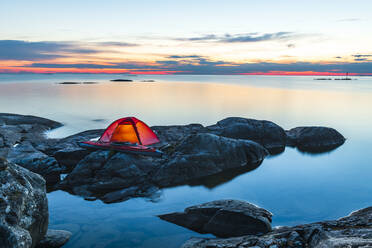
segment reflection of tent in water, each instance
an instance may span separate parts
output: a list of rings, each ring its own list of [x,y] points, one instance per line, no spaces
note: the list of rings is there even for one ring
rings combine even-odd
[[[117,120],[110,125],[105,131],[97,142],[91,141],[80,142],[80,146],[88,148],[105,149],[118,151],[123,152],[134,153],[146,155],[160,156],[161,152],[153,148],[148,147],[146,146],[160,142],[156,134],[143,122],[134,117],[125,117]]]

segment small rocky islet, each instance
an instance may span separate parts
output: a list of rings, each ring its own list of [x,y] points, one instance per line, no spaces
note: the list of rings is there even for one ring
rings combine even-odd
[[[298,127],[286,131],[274,122],[234,117],[224,119],[211,126],[204,126],[197,124],[170,126],[155,126],[151,128],[159,135],[160,143],[152,145],[164,153],[162,157],[152,157],[107,151],[88,150],[79,146],[77,142],[98,137],[103,133],[103,129],[86,131],[61,139],[46,139],[44,132],[62,126],[61,123],[39,117],[2,113],[0,117],[0,155],[4,164],[0,173],[3,178],[8,177],[9,168],[15,168],[25,174],[36,175],[38,183],[37,190],[41,196],[37,199],[46,199],[45,184],[49,190],[64,190],[90,200],[99,199],[107,203],[124,201],[134,197],[152,197],[162,188],[176,185],[189,184],[196,180],[225,173],[234,175],[235,171],[242,173],[257,168],[267,156],[272,156],[284,151],[286,146],[297,147],[300,151],[312,153],[326,152],[336,148],[345,142],[345,138],[334,129],[326,127]],[[184,247],[251,247],[242,245],[231,246],[235,241],[228,239],[234,236],[241,236],[242,241],[247,239],[245,235],[249,234],[250,239],[259,240],[250,246],[265,247],[276,247],[274,246],[262,246],[257,242],[263,238],[280,236],[278,229],[271,230],[271,214],[264,209],[254,212],[254,206],[232,201],[225,208],[211,211],[211,203],[195,209],[203,208],[203,213],[212,213],[213,221],[207,219],[208,223],[200,224],[206,220],[197,215],[193,217],[202,227],[198,229],[181,224],[188,221],[186,215],[178,214],[183,221],[175,220],[173,215],[165,215],[161,218],[203,233],[211,233],[224,239],[189,240]],[[67,242],[69,236],[63,231],[47,230],[47,221],[43,220],[44,225],[41,233],[34,237],[34,231],[29,230],[32,242],[27,247],[34,247],[37,243],[41,247],[55,243]],[[3,204],[0,218],[4,218],[0,225],[0,237],[10,237],[7,225],[17,225],[15,221],[9,217],[8,207]],[[0,202],[10,202],[13,198],[5,198],[3,186],[0,190]],[[231,218],[241,221],[226,227],[226,220]],[[299,235],[304,245],[304,231],[291,231]],[[309,247],[311,246],[286,246],[277,241],[277,247]],[[257,231],[248,233],[244,230],[253,230],[255,225],[263,227]],[[36,189],[32,188],[17,189],[21,192],[31,192]],[[225,229],[236,230],[234,235],[223,233]],[[240,212],[249,213],[252,215],[240,216],[235,214]],[[24,213],[17,211],[16,217],[21,219]],[[253,229],[244,221],[254,221]],[[61,182],[60,174],[68,174]],[[24,180],[17,184],[28,185]],[[218,204],[227,205],[223,200]],[[190,208],[186,212],[196,212]],[[29,179],[33,184],[35,179]],[[214,216],[218,211],[219,215]]]

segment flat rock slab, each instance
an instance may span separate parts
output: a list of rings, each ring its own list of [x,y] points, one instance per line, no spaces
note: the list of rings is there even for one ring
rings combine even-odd
[[[218,200],[186,208],[183,212],[179,212],[161,215],[159,215],[160,218],[167,221],[190,229],[200,233],[211,233],[218,237],[233,237],[245,235],[260,235],[271,231],[271,222],[272,214],[266,210],[244,201],[232,200]]]
[[[313,153],[318,153],[330,151],[340,146],[344,143],[346,139],[336,130],[332,128],[326,127],[320,127],[315,126],[311,127],[297,127],[286,131],[287,137],[287,144],[296,147],[301,151]]]

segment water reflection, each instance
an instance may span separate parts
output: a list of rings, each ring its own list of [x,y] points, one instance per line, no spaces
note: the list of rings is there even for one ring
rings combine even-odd
[[[344,145],[330,152],[309,156],[289,147],[278,156],[266,158],[262,164],[254,170],[231,172],[231,176],[213,177],[198,183],[163,189],[156,203],[138,198],[115,204],[105,204],[100,201],[90,202],[62,191],[56,191],[49,194],[50,228],[65,229],[74,233],[66,248],[95,247],[178,247],[189,237],[199,235],[183,228],[158,220],[155,215],[182,210],[186,207],[213,200],[230,198],[246,200],[274,212],[273,225],[290,225],[342,217],[354,210],[372,205],[370,194],[372,190],[371,176],[372,172],[370,147],[372,139],[370,129],[372,125],[372,79],[367,77],[354,82],[319,82],[307,77],[260,77],[238,76],[151,76],[157,83],[110,83],[111,76],[91,75],[85,77],[53,75],[24,82],[26,76],[16,79],[0,79],[0,112],[30,114],[50,118],[67,124],[50,135],[57,137],[62,137],[89,129],[105,128],[112,120],[125,116],[135,115],[150,125],[161,125],[199,123],[208,126],[228,116],[240,116],[250,118],[271,120],[288,130],[293,127],[317,125],[333,127],[349,139]],[[101,84],[83,85],[56,85],[60,81],[97,81]],[[138,80],[148,79],[138,75]],[[104,120],[96,123],[95,118]]]

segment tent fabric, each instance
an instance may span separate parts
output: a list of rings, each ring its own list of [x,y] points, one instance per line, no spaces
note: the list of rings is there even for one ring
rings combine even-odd
[[[99,141],[102,142],[125,142],[136,143],[142,145],[149,145],[154,144],[160,142],[156,134],[143,122],[134,117],[125,117],[127,118],[122,118],[115,121],[111,124],[109,126],[102,135]]]

